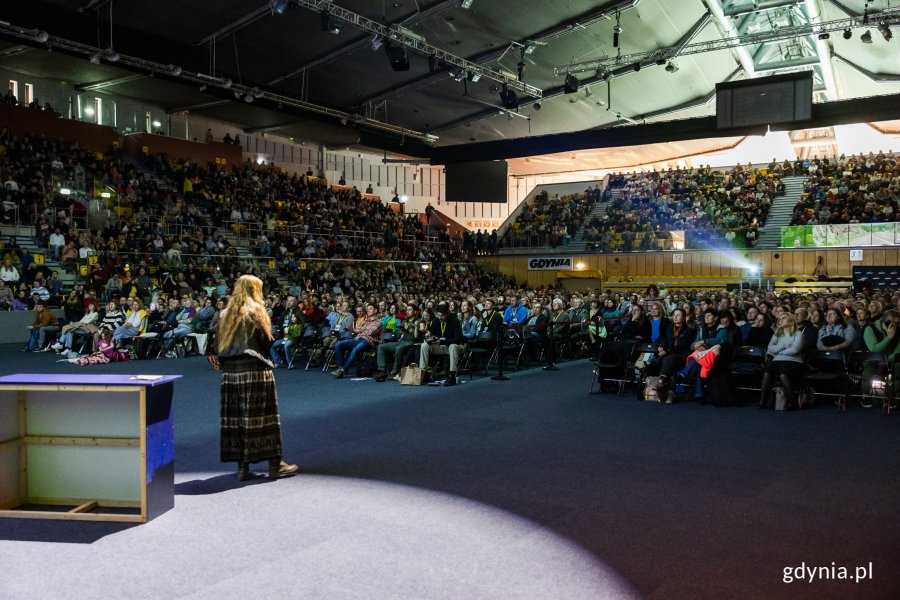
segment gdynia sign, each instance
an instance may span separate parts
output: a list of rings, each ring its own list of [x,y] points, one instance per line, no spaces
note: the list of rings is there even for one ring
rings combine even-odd
[[[533,257],[528,259],[528,270],[573,270],[573,257]]]

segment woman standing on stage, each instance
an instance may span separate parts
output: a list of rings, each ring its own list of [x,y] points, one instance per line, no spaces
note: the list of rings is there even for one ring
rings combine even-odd
[[[271,323],[265,308],[261,280],[254,276],[244,275],[238,279],[227,307],[220,317],[217,345],[223,373],[221,388],[221,462],[238,462],[238,480],[251,479],[250,464],[268,460],[270,479],[292,476],[299,467],[282,461],[282,443],[280,419],[272,364],[268,358],[273,339],[271,335]]]

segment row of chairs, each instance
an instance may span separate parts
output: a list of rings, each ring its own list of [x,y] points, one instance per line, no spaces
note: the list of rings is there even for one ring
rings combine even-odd
[[[881,400],[883,413],[888,414],[892,411],[893,387],[891,364],[883,352],[855,351],[848,358],[842,351],[814,350],[807,355],[804,365],[803,380],[794,388],[808,398],[812,395],[835,397],[839,413],[846,411],[849,399],[857,398],[864,403]],[[642,386],[647,369],[640,361],[642,355],[657,353],[657,345],[626,340],[610,340],[601,345],[590,388],[591,395],[601,390],[604,382],[614,382],[617,395],[622,396],[628,385]],[[743,346],[735,349],[726,370],[730,390],[761,393],[761,382],[766,363],[766,353],[761,347]]]

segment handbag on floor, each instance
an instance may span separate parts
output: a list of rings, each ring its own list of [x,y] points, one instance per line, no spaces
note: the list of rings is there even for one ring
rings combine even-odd
[[[416,363],[413,363],[408,366],[401,368],[401,382],[400,380],[401,385],[422,385],[428,382],[428,374],[426,369],[419,368]]]
[[[661,378],[657,376],[649,376],[644,379],[643,400],[660,402],[661,400],[659,393],[659,389],[661,384]]]

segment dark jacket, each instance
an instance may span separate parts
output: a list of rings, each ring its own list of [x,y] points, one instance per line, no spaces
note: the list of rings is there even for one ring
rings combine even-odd
[[[695,329],[686,325],[682,325],[679,330],[676,338],[674,325],[665,330],[665,336],[658,341],[660,347],[667,353],[688,354],[692,352],[691,345],[697,335]]]
[[[446,321],[437,318],[432,321],[428,331],[435,340],[439,340],[442,345],[460,344],[466,342],[462,332],[462,328],[458,318],[453,314],[448,314]]]
[[[751,327],[746,337],[743,341],[744,346],[752,346],[767,349],[770,341],[774,333],[770,327],[764,327],[760,328],[756,327]]]
[[[481,322],[479,333],[487,331],[499,332],[504,330],[505,326],[503,320],[503,314],[495,309],[493,313],[485,315]]]
[[[643,342],[649,343],[651,340],[651,327],[649,319],[646,318],[639,321],[628,320],[619,334],[619,339],[625,340],[639,338]]]

